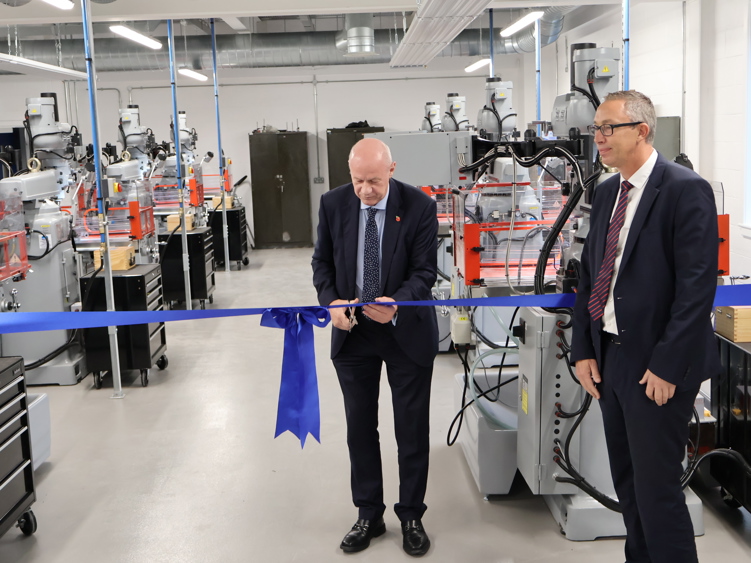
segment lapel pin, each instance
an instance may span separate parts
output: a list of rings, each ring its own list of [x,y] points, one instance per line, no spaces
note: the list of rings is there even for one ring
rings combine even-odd
[[[396,220],[398,223],[401,219],[400,218],[400,216],[396,216]]]

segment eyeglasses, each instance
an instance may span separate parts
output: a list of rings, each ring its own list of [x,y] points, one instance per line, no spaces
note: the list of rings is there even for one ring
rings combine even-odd
[[[586,128],[590,134],[594,136],[598,131],[604,136],[612,136],[616,128],[628,126],[634,126],[644,123],[638,120],[638,122],[634,122],[615,124],[604,124],[599,126],[595,125],[590,125]]]

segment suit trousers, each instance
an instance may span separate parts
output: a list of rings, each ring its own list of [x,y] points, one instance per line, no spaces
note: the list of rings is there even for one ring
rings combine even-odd
[[[383,500],[383,483],[378,423],[378,405],[381,369],[384,362],[392,395],[395,432],[398,449],[399,477],[399,501],[393,508],[401,521],[421,519],[426,509],[424,499],[427,483],[429,459],[429,402],[433,367],[420,366],[408,358],[392,335],[393,325],[377,323],[358,315],[358,323],[347,337],[340,351],[333,360],[343,394],[347,424],[347,440],[351,464],[351,483],[353,502],[359,510],[359,518],[373,520],[381,517],[386,509]]]
[[[646,384],[638,384],[645,372],[630,359],[640,356],[637,351],[629,350],[603,333],[602,364],[600,368],[603,382],[599,384],[601,408],[612,476],[627,531],[625,550],[627,563],[698,563],[693,527],[680,484],[694,401],[699,390],[699,386],[677,387],[674,397],[660,407],[646,396]]]

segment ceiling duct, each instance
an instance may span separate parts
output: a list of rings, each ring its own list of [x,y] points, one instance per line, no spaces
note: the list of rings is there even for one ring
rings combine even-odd
[[[107,4],[115,2],[117,0],[90,0],[93,2],[99,4]]]
[[[388,29],[378,29],[373,32],[373,54],[366,57],[349,56],[343,49],[337,49],[337,32],[315,32],[217,35],[217,62],[220,68],[248,68],[322,66],[389,63],[392,59],[391,52],[396,45]],[[98,72],[131,71],[163,71],[169,69],[169,58],[167,50],[154,51],[141,47],[127,39],[111,38],[96,38],[96,68]],[[24,57],[85,72],[83,40],[77,39],[63,39],[60,43],[60,64],[55,40],[27,40],[23,42]],[[472,57],[489,55],[487,31],[479,29],[465,29],[436,56],[441,57]],[[197,71],[213,69],[211,37],[194,35],[186,37],[187,55],[182,48],[177,51],[178,63],[190,62],[190,67]],[[557,7],[546,10],[540,24],[542,45],[556,41],[562,29],[564,14],[572,11],[574,7]],[[495,43],[495,53],[499,55],[534,52],[534,38],[531,30],[523,30],[514,36]]]
[[[335,41],[336,48],[350,57],[365,56],[374,56],[378,54],[375,47],[375,34],[373,26],[373,13],[366,13],[364,14],[345,14],[345,25],[343,30],[337,33]]]
[[[13,7],[17,7],[25,5],[31,2],[31,0],[0,0],[0,3]]]

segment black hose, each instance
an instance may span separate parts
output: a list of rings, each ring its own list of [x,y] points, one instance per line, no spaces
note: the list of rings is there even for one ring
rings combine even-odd
[[[593,66],[588,73],[587,77],[587,81],[589,89],[591,96],[595,103],[595,110],[597,110],[601,103],[599,98],[595,90],[594,85],[594,75],[595,69]]]

